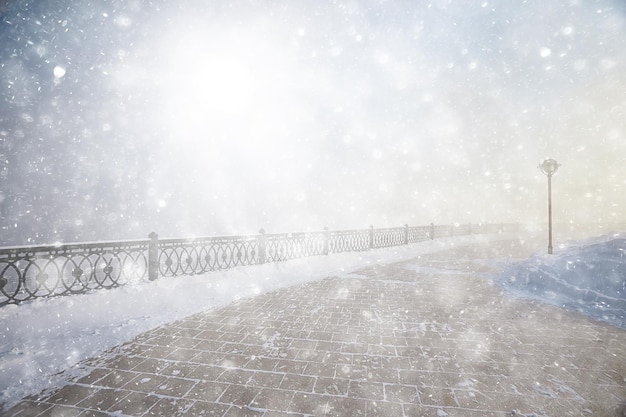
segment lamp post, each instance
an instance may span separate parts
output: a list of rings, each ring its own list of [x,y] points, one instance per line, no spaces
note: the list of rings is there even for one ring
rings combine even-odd
[[[538,168],[547,176],[548,180],[548,230],[548,254],[553,254],[552,237],[552,210],[551,187],[551,179],[558,169],[560,165],[556,160],[552,159],[546,159],[540,164]]]

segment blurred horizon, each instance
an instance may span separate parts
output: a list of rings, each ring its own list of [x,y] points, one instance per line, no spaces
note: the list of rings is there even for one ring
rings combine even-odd
[[[556,249],[575,240],[606,236],[614,236],[626,233],[626,222],[620,223],[600,224],[596,223],[574,224],[559,223],[553,224],[553,244]],[[490,225],[510,225],[517,224],[519,228],[519,239],[523,241],[532,240],[536,242],[538,251],[544,250],[547,245],[547,238],[548,228],[547,220],[543,223],[464,223],[432,224],[435,226],[461,227],[469,224],[473,226]],[[123,242],[142,241],[150,241],[150,235],[145,236],[128,236],[122,239],[115,238],[87,240],[65,241],[56,241],[21,244],[0,244],[0,249],[8,249],[22,247],[76,245]],[[222,237],[237,237],[256,236],[260,234],[261,229],[257,230],[242,231],[236,234],[216,233],[201,235],[188,234],[184,235],[172,235],[160,234],[158,230],[151,231],[157,234],[159,240],[176,239],[188,239]],[[295,230],[263,230],[266,234],[285,235],[304,233],[324,233],[323,229]],[[390,225],[386,227],[378,227],[373,225],[363,227],[328,229],[329,232],[337,232],[353,230],[368,230],[370,226],[376,229],[401,229],[406,225]],[[430,227],[431,224],[409,224],[409,227]]]

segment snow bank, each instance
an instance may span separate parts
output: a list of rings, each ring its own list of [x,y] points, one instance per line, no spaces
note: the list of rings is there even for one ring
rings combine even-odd
[[[451,247],[504,238],[504,236],[481,236],[477,235],[430,241],[404,246],[353,253],[334,254],[285,262],[235,268],[201,275],[164,278],[151,282],[142,282],[111,290],[100,290],[88,294],[36,300],[32,302],[0,308],[0,404],[9,407],[25,396],[61,385],[67,376],[78,376],[86,372],[76,365],[84,359],[101,355],[113,347],[128,341],[148,330],[193,314],[229,304],[239,299],[250,297],[285,287],[345,274],[373,263],[387,263],[407,259]]]
[[[626,239],[619,234],[611,234],[603,236],[565,244],[555,250],[553,255],[538,252],[525,261],[513,265],[497,276],[497,281],[511,293],[516,296],[531,298],[581,312],[594,318],[602,320],[626,329],[626,258],[624,254],[626,247]]]

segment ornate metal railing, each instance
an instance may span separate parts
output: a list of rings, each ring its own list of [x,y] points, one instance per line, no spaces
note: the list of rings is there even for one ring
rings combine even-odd
[[[326,237],[326,232],[304,233],[278,234],[266,234],[262,229],[261,232],[260,246],[265,248],[262,252],[262,256],[260,260],[263,262],[276,262],[289,260],[304,257],[328,254],[327,244],[325,242]]]
[[[304,257],[396,246],[449,236],[500,232],[517,230],[517,225],[504,224],[494,225],[431,225],[427,226],[378,229],[372,227],[368,229],[306,233],[266,234],[262,229],[258,235],[244,236],[228,236],[182,239],[158,239],[157,233],[152,233],[149,240],[0,248],[0,306],[19,303],[37,298],[82,293],[100,289],[114,288],[133,281],[152,280],[162,277],[199,274],[234,267],[284,261]]]
[[[147,250],[149,241],[128,241],[128,242],[94,243],[6,248],[0,249],[0,306],[11,303],[18,303],[36,298],[80,293],[103,288],[111,288],[126,284],[134,280],[141,280],[147,277],[148,267]]]
[[[158,276],[172,276],[201,274],[211,271],[230,268],[238,266],[259,264],[259,240],[257,236],[232,236],[186,239],[175,239],[157,240],[156,235],[150,246],[158,245],[158,253],[156,261]],[[151,279],[157,278],[152,275]]]
[[[431,239],[435,239],[432,233],[432,228],[434,225],[430,226],[426,226],[410,227],[408,229],[408,243],[415,243],[420,242]]]
[[[335,253],[359,251],[363,251],[372,247],[371,242],[371,228],[368,230],[352,230],[338,231],[328,234],[328,245],[330,253]]]

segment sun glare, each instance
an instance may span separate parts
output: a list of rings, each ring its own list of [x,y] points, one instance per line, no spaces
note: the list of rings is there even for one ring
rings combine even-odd
[[[171,45],[167,61],[162,69],[165,81],[161,87],[164,93],[161,102],[165,104],[166,119],[170,121],[170,127],[178,131],[201,130],[209,121],[213,124],[220,124],[247,113],[253,105],[253,99],[258,89],[251,63],[242,50],[237,47],[237,42],[214,44],[207,44],[197,37],[186,37]]]
[[[232,115],[244,111],[251,103],[255,87],[253,74],[243,57],[239,56],[234,51],[217,51],[206,54],[198,54],[196,49],[192,47],[187,51],[181,51],[180,58],[174,70],[174,74],[178,81],[169,92],[176,103],[185,103],[183,108],[186,113],[196,111]]]
[[[314,90],[318,87],[314,80],[303,75],[312,73],[285,46],[285,39],[271,36],[255,27],[217,27],[189,30],[185,33],[164,33],[163,39],[154,46],[163,57],[159,66],[158,94],[155,111],[157,122],[172,142],[195,150],[190,159],[202,157],[201,165],[205,165],[209,157],[212,163],[219,163],[228,156],[251,169],[265,163],[277,168],[294,155],[283,155],[299,137],[293,133],[307,128],[307,95],[301,92]]]
[[[263,36],[253,29],[214,28],[209,29],[191,30],[184,34],[165,31],[162,39],[154,41],[154,50],[160,57],[158,67],[149,70],[156,93],[150,111],[159,130],[157,134],[166,140],[161,142],[162,158],[188,172],[203,172],[207,165],[220,168],[221,175],[245,183],[250,175],[263,176],[262,180],[274,185],[281,173],[291,169],[301,152],[294,142],[302,138],[292,133],[302,129],[304,109],[298,97],[302,84],[299,80],[303,71],[296,61],[280,45],[281,40]]]

